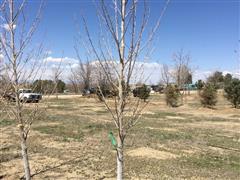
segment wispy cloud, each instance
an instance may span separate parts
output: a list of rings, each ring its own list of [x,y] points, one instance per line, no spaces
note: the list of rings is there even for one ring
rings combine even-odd
[[[0,54],[0,60],[3,60],[4,59],[4,55],[2,54]]]
[[[10,28],[9,24],[2,24],[4,25],[0,25],[6,30],[9,31],[10,29]],[[16,25],[14,23],[13,28],[14,29],[16,29]]]
[[[43,62],[48,63],[58,63],[62,62],[64,64],[73,64],[77,62],[77,60],[73,58],[65,57],[62,58],[58,57],[54,57],[50,56],[48,57],[44,59],[43,58]]]
[[[219,71],[223,73],[223,75],[225,75],[229,73],[230,74],[234,77],[236,78],[240,78],[240,74],[239,70],[235,69],[231,70],[221,70],[216,69],[212,70],[199,70],[195,72],[194,71],[193,77],[193,81],[197,81],[197,80],[201,79],[205,81],[207,78],[208,77],[214,73],[215,71]]]
[[[134,80],[135,83],[139,81],[140,80],[145,83],[148,84],[158,84],[161,80],[161,75],[162,65],[161,63],[153,62],[137,62],[135,66],[135,71],[134,69],[133,75],[136,80]],[[64,57],[62,58],[49,56],[43,60],[43,61],[51,66],[48,67],[53,67],[58,65],[61,61],[62,62],[63,72],[63,80],[67,80],[67,78],[70,74],[69,68],[78,68],[79,66],[78,60],[73,58],[68,57]],[[214,73],[217,69],[203,70],[199,69],[193,72],[193,82],[195,82],[199,79],[206,80],[208,76],[209,76]],[[218,70],[224,73],[222,74],[224,75],[228,73],[229,73],[233,75],[233,77],[237,77],[240,78],[240,74],[239,70],[235,69],[237,70]],[[98,61],[94,61],[90,64],[97,66],[98,65]],[[170,66],[169,69],[171,71],[173,70]],[[51,74],[50,71],[49,73],[45,73],[47,74]]]
[[[53,51],[49,50],[47,51],[46,52],[46,53],[48,56],[52,54],[52,52]]]

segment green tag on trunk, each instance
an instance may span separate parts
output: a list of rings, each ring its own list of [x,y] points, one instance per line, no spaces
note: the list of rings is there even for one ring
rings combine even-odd
[[[117,147],[117,142],[112,132],[110,132],[108,136],[111,142],[114,149],[118,148]]]

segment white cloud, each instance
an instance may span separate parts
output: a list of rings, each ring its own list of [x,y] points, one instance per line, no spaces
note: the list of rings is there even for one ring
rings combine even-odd
[[[78,61],[76,59],[68,57],[54,57],[50,56],[44,59],[43,58],[43,63],[45,63],[45,69],[46,69],[42,78],[43,79],[52,79],[53,69],[55,68],[59,68],[60,62],[61,64],[60,68],[62,72],[61,75],[61,79],[67,81],[68,77],[69,76],[71,71],[69,70],[70,66],[72,68],[76,68],[78,65]]]
[[[2,54],[0,54],[0,60],[3,60],[4,59],[4,55]]]
[[[147,84],[157,84],[160,82],[161,78],[161,74],[162,64],[155,62],[137,62],[135,65],[135,69],[133,73],[132,83],[136,83],[140,81]],[[69,70],[70,66],[72,68],[78,68],[79,66],[78,60],[73,58],[68,57],[64,57],[62,58],[49,56],[43,61],[50,65],[47,67],[51,67],[58,66],[61,61],[62,61],[62,67],[63,71],[62,75],[62,79],[67,81],[67,77],[69,77],[71,71]],[[199,69],[193,73],[193,83],[194,83],[199,79],[206,80],[208,76],[215,72],[218,69],[203,70]],[[237,77],[240,78],[240,71],[238,70],[218,70],[224,73],[223,74],[229,73],[233,75],[233,77]],[[94,66],[98,66],[99,62],[94,60],[91,64]],[[47,70],[45,78],[51,74],[51,68]],[[114,65],[115,61],[111,61],[112,65]],[[169,67],[169,70],[172,71],[171,67]]]
[[[239,78],[240,80],[240,69],[238,69],[234,70],[231,74],[234,76],[232,77]]]
[[[232,76],[236,78],[240,78],[240,70],[234,69],[236,70],[232,69],[234,70],[218,70],[214,69],[216,70],[210,70],[202,71],[204,70],[199,70],[195,72],[194,72],[193,76],[193,80],[194,82],[200,79],[204,80],[205,82],[207,78],[208,77],[214,73],[215,71],[219,71],[223,73],[223,75],[226,75],[228,73],[232,75]]]
[[[230,74],[235,78],[240,78],[240,69],[234,69],[236,70],[229,71],[227,70],[223,71],[223,75],[225,75],[229,73]]]
[[[236,72],[234,77],[236,77],[240,79],[240,72]]]
[[[9,24],[3,24],[2,26],[5,30],[9,31],[10,29]],[[16,25],[14,23],[13,28],[14,29],[16,29]]]
[[[141,62],[139,61],[135,63],[135,65],[134,70],[132,74],[131,83],[136,83],[140,82],[148,84],[155,84],[159,83],[161,75],[161,69],[162,65],[160,63],[154,62]],[[117,70],[119,66],[117,65],[116,61],[109,61],[107,62],[111,64],[111,66],[115,66],[115,67]],[[93,61],[91,64],[94,66],[98,66],[99,64],[99,62],[97,61]],[[103,64],[105,63],[104,61]]]
[[[161,78],[161,74],[162,66],[160,63],[152,62],[144,63],[138,62],[135,67],[136,67],[135,71],[135,75],[139,76],[141,80],[147,84],[156,84],[160,82]],[[199,79],[201,79],[205,81],[210,75],[214,73],[217,69],[212,70],[200,70],[202,69],[195,71],[193,74],[193,83],[194,83]],[[223,72],[223,75],[226,75],[227,73],[232,74],[232,76],[236,78],[240,78],[240,69],[222,70],[221,69],[217,71]],[[171,67],[169,67],[169,71],[172,71]],[[141,76],[138,75],[142,73],[142,79]]]
[[[77,60],[73,58],[65,57],[61,58],[57,57],[52,57],[50,56],[48,57],[44,59],[43,58],[43,62],[50,63],[58,63],[62,62],[64,64],[72,64],[77,62]]]
[[[194,72],[193,73],[193,82],[194,82],[200,79],[205,81],[209,75],[210,76],[212,73],[213,75],[214,70],[198,70]]]
[[[71,68],[75,68],[79,67],[79,64],[77,63],[73,63],[75,64],[71,64]]]
[[[46,51],[47,56],[48,55],[51,55],[53,53],[51,52],[53,51],[50,50]]]
[[[45,58],[43,61],[44,62],[54,62],[54,63],[63,61],[63,58],[54,58],[50,56],[50,57]]]

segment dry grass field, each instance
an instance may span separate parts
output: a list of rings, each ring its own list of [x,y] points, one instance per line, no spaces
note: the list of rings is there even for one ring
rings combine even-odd
[[[193,93],[185,99],[185,105],[177,108],[170,108],[165,106],[164,95],[151,95],[149,100],[150,102],[138,124],[132,130],[126,140],[125,159],[125,179],[132,179],[236,179],[240,178],[240,110],[234,109],[223,97],[219,92],[219,100],[215,109],[209,109],[201,107],[197,94]],[[63,95],[57,100],[51,97],[48,101],[46,110],[42,109],[43,113],[33,124],[29,140],[29,153],[33,179],[115,179],[115,153],[108,138],[108,133],[115,130],[110,115],[102,104],[97,99],[78,96]],[[0,179],[20,179],[23,175],[23,171],[18,137],[17,132],[17,127],[11,119],[3,118],[3,111],[0,118],[0,129],[1,133],[0,140]]]

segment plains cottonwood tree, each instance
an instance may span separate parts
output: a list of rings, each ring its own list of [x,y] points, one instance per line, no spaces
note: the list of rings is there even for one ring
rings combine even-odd
[[[152,42],[154,35],[158,28],[169,1],[166,1],[157,21],[155,26],[149,30],[148,24],[149,16],[149,11],[145,1],[141,2],[134,0],[121,0],[107,1],[101,0],[98,4],[98,9],[99,21],[102,22],[102,30],[101,38],[98,45],[92,37],[84,17],[83,16],[83,21],[90,46],[99,63],[99,66],[105,74],[106,77],[109,83],[117,93],[113,102],[103,96],[103,101],[106,107],[111,114],[117,130],[117,144],[116,148],[117,162],[117,179],[119,180],[123,179],[124,151],[124,145],[125,139],[129,131],[137,122],[141,115],[143,108],[148,104],[138,98],[133,98],[129,90],[130,85],[135,77],[133,77],[137,62],[140,57],[144,57],[143,54]],[[115,76],[110,76],[106,68],[106,67],[111,69]]]
[[[27,20],[26,16],[26,12],[27,0],[18,1],[10,0],[3,0],[1,6],[1,10],[0,15],[1,19],[0,23],[1,27],[0,32],[0,42],[4,60],[4,65],[7,69],[6,74],[8,80],[5,88],[10,91],[15,99],[14,103],[4,100],[4,98],[1,98],[1,102],[6,106],[5,110],[11,119],[12,117],[16,122],[19,134],[21,147],[22,156],[24,168],[25,179],[31,179],[31,175],[29,162],[28,149],[27,141],[31,125],[39,111],[36,104],[31,106],[32,107],[25,106],[25,101],[22,100],[19,94],[19,90],[25,84],[30,81],[34,79],[39,74],[40,70],[40,66],[37,60],[42,52],[42,48],[38,48],[34,49],[35,46],[32,42],[32,38],[39,24],[43,5],[42,1],[37,12],[35,17],[31,17],[31,22]]]

